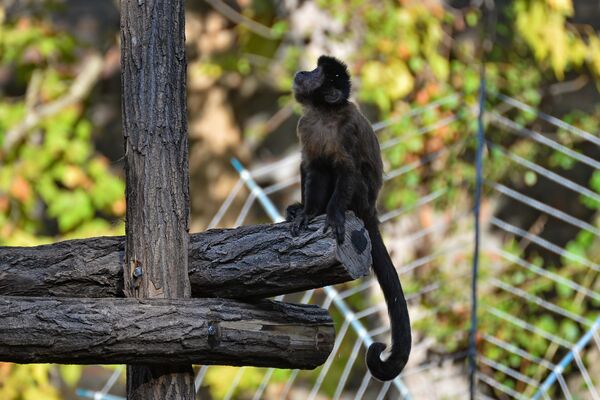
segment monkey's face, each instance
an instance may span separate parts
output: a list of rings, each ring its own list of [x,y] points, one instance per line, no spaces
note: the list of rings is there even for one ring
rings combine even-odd
[[[296,100],[302,104],[310,104],[318,106],[322,106],[327,105],[332,106],[345,104],[349,98],[351,87],[350,78],[345,64],[335,58],[326,56],[321,56],[318,61],[318,67],[311,71],[301,71],[297,73],[294,78],[293,89]]]

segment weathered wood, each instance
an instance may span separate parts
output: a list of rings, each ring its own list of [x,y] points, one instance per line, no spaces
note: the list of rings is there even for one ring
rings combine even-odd
[[[124,274],[124,292],[127,297],[146,298],[184,298],[192,296],[188,275],[189,219],[189,182],[186,95],[186,73],[184,0],[121,0],[121,69],[123,132],[125,139],[126,205],[126,244]],[[160,365],[139,365],[143,361],[131,360],[135,365],[127,366],[127,395],[129,399],[156,399],[175,398],[183,400],[196,398],[191,364],[177,364],[175,356],[172,363],[169,359]]]
[[[346,222],[346,241],[338,248],[331,233],[322,234],[323,217],[316,218],[299,237],[291,238],[288,223],[247,226],[234,229],[217,229],[191,235],[189,251],[189,274],[193,296],[241,298],[250,297],[266,297],[349,281],[368,274],[371,263],[369,238],[360,220],[348,212]],[[102,237],[79,240],[71,240],[49,245],[30,247],[10,247],[0,248],[0,295],[27,296],[98,297],[123,297],[122,266],[124,262],[125,237]]]
[[[0,297],[0,360],[25,363],[106,364],[136,363],[153,364],[213,364],[267,366],[271,367],[312,369],[324,362],[333,348],[335,334],[332,321],[325,310],[311,305],[298,305],[265,300],[254,303],[243,303],[235,300],[219,299],[109,299]]]

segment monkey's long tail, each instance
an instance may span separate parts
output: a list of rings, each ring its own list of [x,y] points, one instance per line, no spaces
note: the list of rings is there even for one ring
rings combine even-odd
[[[367,350],[366,362],[369,370],[374,377],[382,381],[391,380],[398,376],[407,363],[411,349],[411,331],[407,305],[397,273],[382,239],[379,230],[377,216],[372,216],[364,221],[371,240],[373,268],[386,301],[391,327],[391,353],[385,361],[381,359],[382,352],[386,348],[385,344],[378,342],[373,343]]]

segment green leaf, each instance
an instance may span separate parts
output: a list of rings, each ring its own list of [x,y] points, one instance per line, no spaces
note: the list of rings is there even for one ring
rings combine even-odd
[[[574,291],[571,287],[559,282],[556,282],[555,286],[558,294],[561,298],[572,298]]]
[[[565,339],[572,342],[576,342],[580,335],[580,330],[577,324],[573,321],[568,319],[564,319],[561,323],[560,330],[561,334],[563,335]]]

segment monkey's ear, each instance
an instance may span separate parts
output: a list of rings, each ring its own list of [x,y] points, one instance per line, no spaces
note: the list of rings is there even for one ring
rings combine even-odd
[[[335,88],[329,88],[323,95],[324,101],[330,104],[336,104],[341,103],[344,99],[344,94],[339,90]]]

